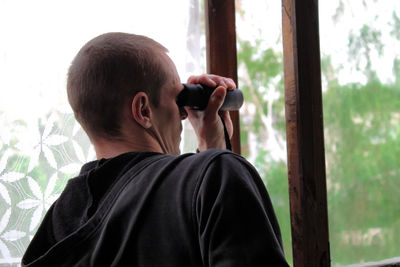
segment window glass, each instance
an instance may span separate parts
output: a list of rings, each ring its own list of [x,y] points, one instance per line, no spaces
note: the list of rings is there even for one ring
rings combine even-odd
[[[169,49],[171,57],[176,64],[182,80],[186,80],[189,74],[201,72],[199,57],[200,53],[199,16],[199,1],[159,1],[153,0],[81,1],[77,0],[61,1],[40,0],[36,1],[6,1],[0,1],[0,31],[1,35],[0,50],[0,263],[19,262],[30,240],[36,231],[46,211],[62,191],[68,179],[77,174],[82,164],[95,158],[95,154],[86,135],[74,118],[66,97],[66,75],[70,62],[82,46],[92,38],[103,33],[114,31],[142,34],[151,37]],[[184,135],[190,140],[191,131],[187,130]],[[192,149],[188,144],[186,150]]]
[[[397,194],[400,186],[400,49],[400,1],[369,1],[357,0],[351,1],[335,0],[320,2],[320,28],[325,136],[329,221],[332,265],[336,266],[371,261],[376,261],[400,256],[400,199]]]
[[[236,2],[236,16],[238,51],[238,66],[239,88],[244,92],[245,102],[240,112],[241,142],[242,153],[258,170],[268,190],[280,225],[286,258],[288,262],[292,264],[292,253],[287,168],[286,138],[284,104],[283,48],[281,37],[282,22],[280,1],[242,0]]]

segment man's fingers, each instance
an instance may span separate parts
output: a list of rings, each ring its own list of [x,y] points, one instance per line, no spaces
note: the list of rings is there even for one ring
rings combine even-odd
[[[205,74],[198,76],[191,76],[189,77],[187,82],[191,84],[203,84],[207,86],[214,87],[215,87],[218,85],[214,79],[213,80],[212,76]]]
[[[198,145],[200,152],[209,148],[215,148],[226,149],[225,141],[224,128],[221,120],[218,115],[220,114],[224,121],[229,136],[231,139],[233,132],[233,125],[228,111],[220,111],[226,96],[227,90],[233,90],[237,87],[235,83],[232,79],[210,74],[204,74],[202,75],[189,77],[187,83],[194,84],[199,83],[207,86],[216,88],[211,95],[206,109],[202,111],[190,110],[186,108],[189,120],[193,126],[198,137],[199,143]]]
[[[201,110],[193,110],[188,107],[185,107],[185,110],[190,118],[198,118],[202,116],[201,114],[203,113],[205,117],[211,118],[210,117],[212,116],[217,117],[216,115],[223,104],[226,94],[226,89],[222,86],[218,86],[211,95],[209,99],[209,101],[205,109],[206,110],[199,111]]]
[[[195,76],[191,76],[189,77],[187,82],[193,84],[198,83],[206,85],[211,87],[222,86],[228,89],[228,90],[232,90],[236,88],[236,84],[235,83],[232,79],[212,74],[201,74],[203,75]]]
[[[218,86],[211,95],[210,98],[208,105],[205,111],[206,112],[206,116],[209,115],[216,115],[223,103],[226,95],[226,89],[222,86]]]
[[[229,78],[225,78],[226,80],[227,87],[225,87],[229,90],[232,90],[236,88],[236,86],[235,82],[231,79]]]
[[[225,121],[231,120],[230,116],[229,111],[220,111],[219,113]]]
[[[233,126],[229,111],[219,111],[220,116],[222,117],[224,121],[228,132],[229,138],[232,138],[233,132]]]
[[[201,118],[202,114],[201,111],[195,110],[193,110],[187,107],[185,107],[185,109],[188,115],[189,120],[196,119],[197,119]]]

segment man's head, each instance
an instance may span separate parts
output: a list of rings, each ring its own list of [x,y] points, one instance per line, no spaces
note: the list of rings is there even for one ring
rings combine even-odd
[[[93,39],[83,46],[71,64],[68,74],[67,86],[68,98],[76,118],[88,134],[92,141],[99,138],[111,141],[118,141],[124,138],[123,133],[126,123],[134,122],[151,136],[157,139],[163,138],[162,130],[168,131],[167,127],[159,127],[159,123],[166,124],[156,114],[163,114],[163,110],[155,113],[165,105],[165,94],[178,94],[181,86],[175,66],[166,54],[167,50],[161,45],[148,37],[124,33],[107,33]],[[170,101],[167,108],[173,108],[179,115],[179,110],[175,104]],[[147,115],[152,120],[147,124]],[[142,114],[134,114],[135,109]],[[161,143],[162,151],[166,150]],[[181,134],[174,131],[174,135]],[[156,140],[162,143],[164,140]]]

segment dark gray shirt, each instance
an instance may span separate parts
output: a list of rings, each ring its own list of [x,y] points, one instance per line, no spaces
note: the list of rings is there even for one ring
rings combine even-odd
[[[230,152],[212,149],[201,153],[176,156],[154,153],[126,153],[111,159],[104,159],[88,163],[83,166],[79,176],[70,180],[60,197],[48,211],[37,233],[26,251],[22,261],[23,266],[128,266],[147,267],[151,266],[176,267],[216,266],[220,267],[287,266],[284,256],[279,227],[266,189],[256,170],[243,158]]]

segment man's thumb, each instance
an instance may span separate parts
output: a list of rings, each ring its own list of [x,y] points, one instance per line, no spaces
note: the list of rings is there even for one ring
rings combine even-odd
[[[222,86],[220,86],[215,89],[210,98],[210,102],[209,105],[211,105],[213,110],[214,111],[218,111],[222,105],[224,101],[226,93],[226,89]]]

